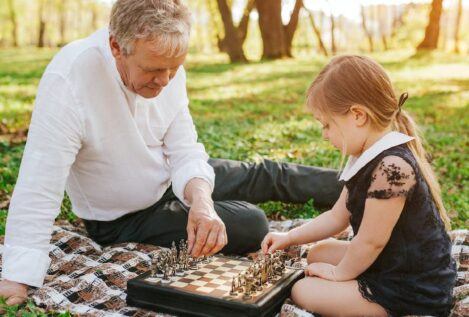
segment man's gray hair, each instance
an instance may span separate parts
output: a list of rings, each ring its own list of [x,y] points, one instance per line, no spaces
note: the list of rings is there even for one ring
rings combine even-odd
[[[112,8],[109,29],[110,33],[115,39],[123,51],[125,55],[132,54],[135,40],[140,39],[155,41],[155,53],[169,57],[177,57],[182,55],[187,52],[191,25],[191,16],[189,11],[186,6],[182,4],[181,0],[117,0]]]

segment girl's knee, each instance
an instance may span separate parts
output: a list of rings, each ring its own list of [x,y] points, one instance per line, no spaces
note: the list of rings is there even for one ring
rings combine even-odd
[[[309,307],[311,303],[312,298],[311,293],[311,284],[306,281],[306,278],[303,278],[295,283],[292,288],[291,293],[291,298],[296,305],[303,308]]]
[[[324,240],[317,243],[310,248],[308,252],[307,259],[308,264],[311,263],[319,262],[323,262],[322,258],[323,258],[322,254],[330,247],[330,244],[328,240]]]

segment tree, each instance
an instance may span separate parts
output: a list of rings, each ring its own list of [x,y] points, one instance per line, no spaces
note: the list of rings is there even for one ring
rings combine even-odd
[[[244,63],[248,61],[243,51],[242,45],[242,41],[240,37],[237,29],[234,25],[232,17],[231,9],[228,5],[227,0],[217,0],[218,7],[221,15],[224,27],[225,32],[225,36],[223,40],[223,47],[228,54],[231,62],[240,62]]]
[[[456,53],[460,53],[459,44],[459,38],[461,21],[463,10],[463,5],[462,0],[458,0],[457,8],[457,12],[455,24],[454,39],[454,52]]]
[[[328,54],[327,48],[326,48],[322,39],[321,31],[318,27],[315,21],[313,12],[312,12],[309,10],[304,6],[303,7],[308,14],[308,16],[314,32],[316,36],[320,49],[326,57]]]
[[[383,45],[384,50],[386,51],[388,50],[388,46],[387,35],[388,17],[387,10],[388,6],[384,5],[378,5],[374,8],[376,8],[377,12],[378,25],[382,43]]]
[[[248,27],[250,18],[250,14],[255,6],[255,0],[248,0],[248,1],[244,10],[242,18],[237,27],[233,26],[236,30],[237,38],[238,36],[241,46],[242,46],[247,36]],[[218,47],[221,52],[227,52],[227,42],[228,38],[226,35],[227,32],[225,30],[225,35],[222,39],[218,34],[217,37],[217,42]],[[232,15],[231,11],[229,8],[228,4],[225,6],[223,6],[223,9],[228,11],[224,14]],[[221,14],[221,15],[223,19],[223,14]]]
[[[13,0],[7,0],[9,12],[9,15],[11,23],[12,28],[11,33],[13,42],[13,46],[16,47],[18,46],[17,28],[16,11],[15,9]]]
[[[433,50],[437,48],[439,35],[440,31],[440,22],[442,11],[442,6],[443,0],[433,0],[432,3],[430,12],[429,16],[429,20],[426,29],[424,38],[421,43],[417,46],[417,50]]]
[[[38,15],[38,36],[37,47],[44,47],[44,38],[46,26],[46,23],[44,18],[44,14],[45,0],[39,0]]]
[[[366,14],[365,9],[363,5],[361,5],[361,7],[362,27],[368,40],[370,53],[374,51],[373,39],[373,37],[372,33],[368,27],[367,22]]]
[[[263,45],[263,50],[262,59],[276,59],[286,57],[292,57],[291,47],[294,35],[297,28],[300,10],[303,5],[303,0],[296,0],[294,8],[287,25],[283,24],[281,15],[282,11],[282,0],[256,0],[256,7],[259,14],[259,24]]]

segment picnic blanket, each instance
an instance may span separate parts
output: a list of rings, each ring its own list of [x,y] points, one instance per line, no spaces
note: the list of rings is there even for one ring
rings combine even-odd
[[[47,273],[43,287],[30,290],[29,295],[35,304],[48,310],[63,311],[69,310],[72,315],[87,316],[133,316],[137,317],[150,316],[161,317],[170,315],[150,311],[126,305],[126,284],[128,280],[149,270],[151,261],[163,248],[145,244],[129,243],[117,244],[103,248],[86,236],[84,229],[61,221],[54,226],[50,249],[51,265]],[[450,233],[453,244],[452,253],[458,264],[458,278],[457,285],[454,291],[454,308],[450,317],[469,316],[469,230],[455,230]],[[287,300],[282,307],[280,317],[290,317],[315,316],[310,313],[300,309]],[[305,222],[305,220],[287,220],[285,221],[270,221],[270,231],[287,231]],[[351,231],[346,231],[336,238],[343,239],[352,239]],[[3,237],[0,237],[0,265],[3,246]],[[35,269],[33,263],[31,269]]]

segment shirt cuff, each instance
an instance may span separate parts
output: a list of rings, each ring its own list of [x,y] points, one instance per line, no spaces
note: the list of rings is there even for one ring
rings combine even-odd
[[[201,160],[192,161],[185,164],[180,167],[172,173],[172,181],[173,191],[177,198],[187,206],[190,206],[190,203],[185,199],[184,195],[184,191],[187,184],[191,179],[196,178],[200,178],[206,181],[209,185],[212,193],[213,192],[215,175],[213,168],[205,161]]]
[[[2,279],[6,279],[12,281],[21,283],[35,287],[40,287],[43,285],[44,279],[51,261],[47,253],[32,249],[19,246],[12,246],[4,245],[2,252]]]

